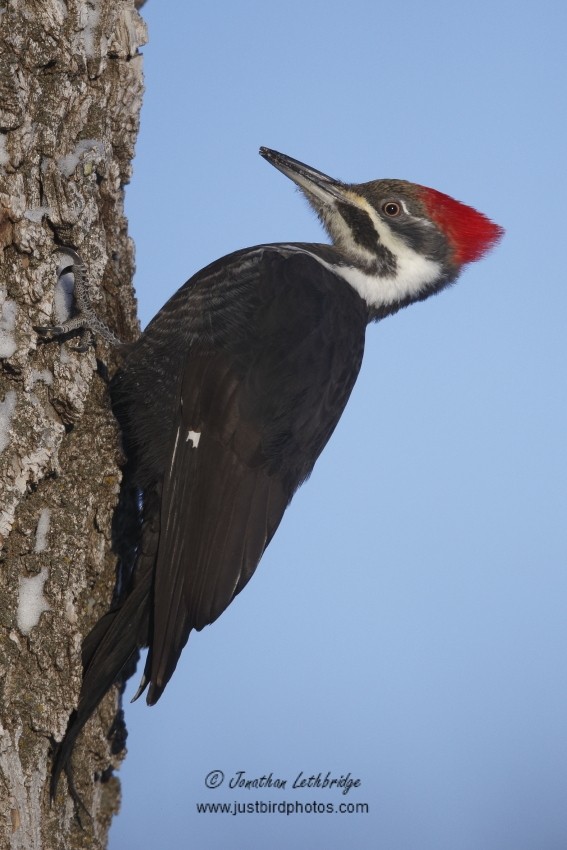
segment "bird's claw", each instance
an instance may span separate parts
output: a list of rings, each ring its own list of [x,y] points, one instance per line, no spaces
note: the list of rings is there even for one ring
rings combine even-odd
[[[77,314],[62,324],[51,326],[36,326],[35,331],[43,337],[55,338],[74,331],[79,330],[81,335],[81,340],[75,348],[76,352],[85,352],[93,344],[96,335],[100,336],[112,345],[121,345],[121,340],[98,317],[92,305],[88,291],[86,268],[82,259],[76,251],[66,246],[54,250],[68,257],[72,260],[61,268],[60,273],[70,269],[74,277],[74,296]]]

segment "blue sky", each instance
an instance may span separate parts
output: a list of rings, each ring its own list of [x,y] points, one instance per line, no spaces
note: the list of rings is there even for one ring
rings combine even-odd
[[[364,367],[348,407],[309,482],[299,491],[251,583],[215,625],[191,637],[173,679],[155,709],[140,701],[128,708],[129,755],[122,769],[123,808],[112,829],[110,849],[162,847],[197,850],[344,848],[398,850],[563,850],[567,845],[566,399],[565,170],[564,55],[567,7],[559,2],[400,3],[291,1],[283,5],[255,2],[194,4],[149,0],[144,11],[151,37],[145,49],[146,93],[132,183],[127,190],[127,209],[137,252],[136,286],[144,325],[191,273],[236,248],[268,241],[321,241],[321,227],[291,183],[258,156],[259,145],[274,147],[345,181],[400,177],[437,188],[483,211],[507,229],[506,238],[490,256],[466,270],[455,288],[369,328]],[[368,814],[197,814],[201,802],[342,803],[368,803]],[[299,772],[361,779],[345,798],[335,789],[290,789]],[[286,789],[229,789],[236,771],[288,780]],[[204,777],[215,769],[226,774],[222,787],[207,790]]]

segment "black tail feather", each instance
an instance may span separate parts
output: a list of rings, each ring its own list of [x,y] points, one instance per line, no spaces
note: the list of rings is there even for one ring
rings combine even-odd
[[[153,576],[151,569],[146,569],[120,608],[106,614],[100,619],[83,642],[83,680],[77,709],[71,714],[64,738],[55,748],[50,789],[52,801],[55,796],[60,775],[64,770],[71,781],[70,758],[76,739],[106,693],[121,676],[140,648],[148,643],[151,589]]]
[[[118,681],[125,681],[134,671],[139,649],[149,644],[155,558],[159,539],[159,510],[154,509],[159,495],[149,489],[140,515],[139,488],[132,483],[126,466],[124,476],[119,507],[115,516],[113,532],[115,546],[120,555],[114,608],[102,617],[83,640],[82,651],[83,679],[77,709],[71,714],[65,735],[60,743],[55,744],[50,789],[51,799],[54,799],[61,773],[66,772],[71,795],[76,803],[78,798],[73,782],[70,759],[76,741],[83,728],[109,689]]]

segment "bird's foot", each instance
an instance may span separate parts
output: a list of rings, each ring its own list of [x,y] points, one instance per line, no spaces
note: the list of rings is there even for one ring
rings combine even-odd
[[[60,275],[68,271],[72,272],[74,279],[74,294],[75,304],[78,311],[76,315],[61,324],[53,326],[36,326],[35,329],[41,336],[53,338],[78,330],[81,332],[81,339],[76,351],[85,352],[94,341],[95,336],[100,336],[112,345],[121,345],[121,341],[97,315],[92,305],[88,290],[87,276],[85,264],[79,254],[67,246],[56,249],[56,251],[70,258],[70,262],[60,268]]]

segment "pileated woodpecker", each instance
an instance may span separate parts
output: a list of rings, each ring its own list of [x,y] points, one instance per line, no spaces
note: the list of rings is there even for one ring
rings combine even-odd
[[[122,676],[142,646],[150,647],[137,697],[148,687],[148,705],[159,700],[193,628],[199,630],[219,617],[252,576],[295,491],[309,475],[344,410],[361,365],[367,325],[437,292],[456,280],[463,266],[482,257],[504,232],[482,214],[437,191],[400,180],[381,180],[360,184],[345,184],[276,151],[261,147],[261,155],[300,187],[330,235],[332,244],[288,243],[259,245],[232,253],[195,274],[163,307],[131,349],[111,385],[113,407],[120,424],[128,461],[124,480],[137,516],[135,541],[131,547],[133,568],[122,602],[99,621],[83,643],[84,674],[79,703],[56,754],[52,778],[53,794],[61,770],[66,766],[77,735],[108,689]]]

